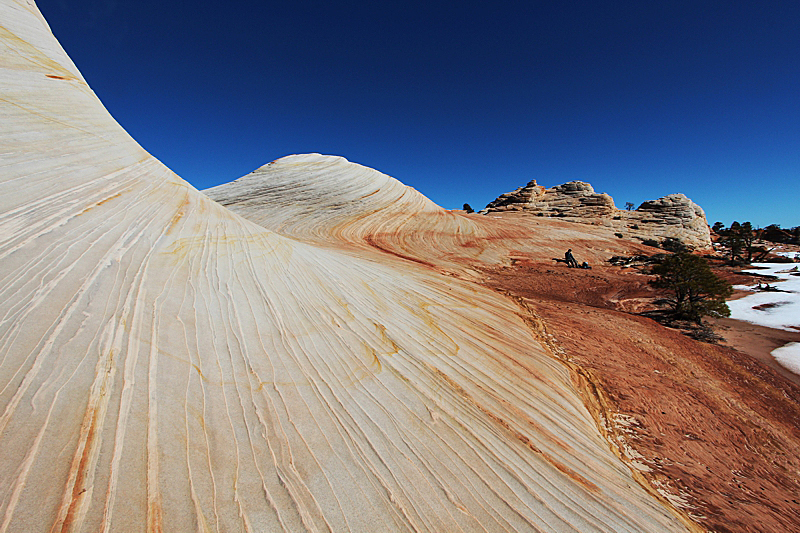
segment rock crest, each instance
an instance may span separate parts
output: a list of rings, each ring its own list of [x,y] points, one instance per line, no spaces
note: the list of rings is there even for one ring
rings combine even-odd
[[[711,247],[710,231],[703,209],[682,193],[671,194],[658,199],[644,202],[634,211],[617,209],[611,196],[605,193],[596,193],[590,184],[582,181],[572,181],[546,189],[533,180],[526,185],[508,193],[503,194],[479,212],[483,214],[510,211],[518,211],[537,216],[558,217],[574,222],[607,226],[624,237],[661,242],[668,238],[678,239],[688,245],[701,249]]]

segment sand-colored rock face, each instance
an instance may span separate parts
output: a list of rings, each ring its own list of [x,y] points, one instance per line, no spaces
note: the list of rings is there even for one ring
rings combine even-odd
[[[335,241],[341,242],[361,240],[375,225],[384,224],[384,233],[398,233],[406,224],[415,223],[417,218],[433,218],[432,227],[460,224],[465,232],[474,231],[476,224],[463,217],[455,217],[415,190],[376,170],[350,162],[343,157],[314,154],[291,155],[276,160],[237,180],[203,191],[211,198],[264,227],[301,240],[323,244]]]
[[[272,231],[323,247],[332,247],[362,256],[378,255],[384,261],[387,253],[407,261],[403,268],[413,267],[407,262],[459,271],[463,277],[471,277],[466,264],[470,261],[502,262],[508,256],[508,248],[491,246],[494,239],[502,239],[507,244],[525,240],[528,232],[513,225],[490,227],[482,217],[461,215],[443,209],[415,190],[376,170],[348,161],[342,157],[313,154],[287,156],[274,161],[235,181],[202,192],[236,213]]]
[[[573,181],[547,189],[532,180],[527,185],[509,193],[505,193],[489,204],[481,213],[485,213],[510,210],[514,211],[521,210],[540,216],[598,217],[613,213],[616,209],[612,198],[605,193],[597,194],[589,183],[578,181]]]
[[[574,181],[546,189],[533,180],[523,187],[511,192],[503,194],[479,212],[483,214],[511,211],[517,211],[537,216],[558,217],[574,222],[607,226],[624,237],[661,242],[668,238],[674,238],[698,249],[711,248],[710,230],[703,210],[682,193],[672,194],[656,200],[644,202],[634,211],[621,210],[616,208],[612,198],[604,193],[597,194],[589,183]]]
[[[412,531],[682,531],[686,526],[636,482],[628,466],[613,455],[570,381],[570,372],[533,338],[514,303],[491,291],[424,268],[399,268],[402,259],[381,261],[324,238],[328,227],[370,215],[343,205],[343,218],[331,206],[311,228],[283,219],[284,235],[246,220],[205,197],[144,151],[112,120],[55,40],[32,2],[0,0],[0,64],[0,426],[0,531]],[[353,181],[354,193],[405,197],[416,211],[448,218],[427,200],[374,176]],[[313,199],[294,216],[313,214]]]

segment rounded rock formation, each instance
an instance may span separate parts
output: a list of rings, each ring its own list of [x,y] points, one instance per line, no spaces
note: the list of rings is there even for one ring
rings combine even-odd
[[[512,192],[503,194],[480,211],[481,214],[508,211],[519,211],[535,216],[558,217],[574,222],[607,226],[624,237],[647,241],[661,242],[667,239],[676,239],[696,249],[711,249],[710,229],[702,209],[682,193],[673,194],[651,201],[644,202],[636,211],[618,210],[609,194],[595,192],[590,184],[580,181],[573,181],[546,189],[533,181]]]

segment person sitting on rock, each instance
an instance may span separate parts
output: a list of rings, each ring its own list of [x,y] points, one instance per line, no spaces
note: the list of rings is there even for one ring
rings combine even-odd
[[[577,262],[572,253],[572,249],[568,249],[566,253],[565,254],[565,260],[566,262],[568,267],[571,267],[578,268],[579,266]]]

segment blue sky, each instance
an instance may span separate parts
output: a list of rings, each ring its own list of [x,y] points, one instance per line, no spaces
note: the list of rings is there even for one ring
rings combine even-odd
[[[113,116],[150,152],[199,189],[231,181],[276,158],[293,153],[317,152],[340,155],[393,176],[450,209],[469,202],[475,209],[534,178],[545,187],[579,179],[612,196],[619,207],[683,191],[705,209],[710,223],[749,220],[759,227],[775,222],[786,228],[800,223],[800,1],[563,1],[487,2],[394,1],[190,2],[99,0],[38,0],[38,5],[59,40]]]

